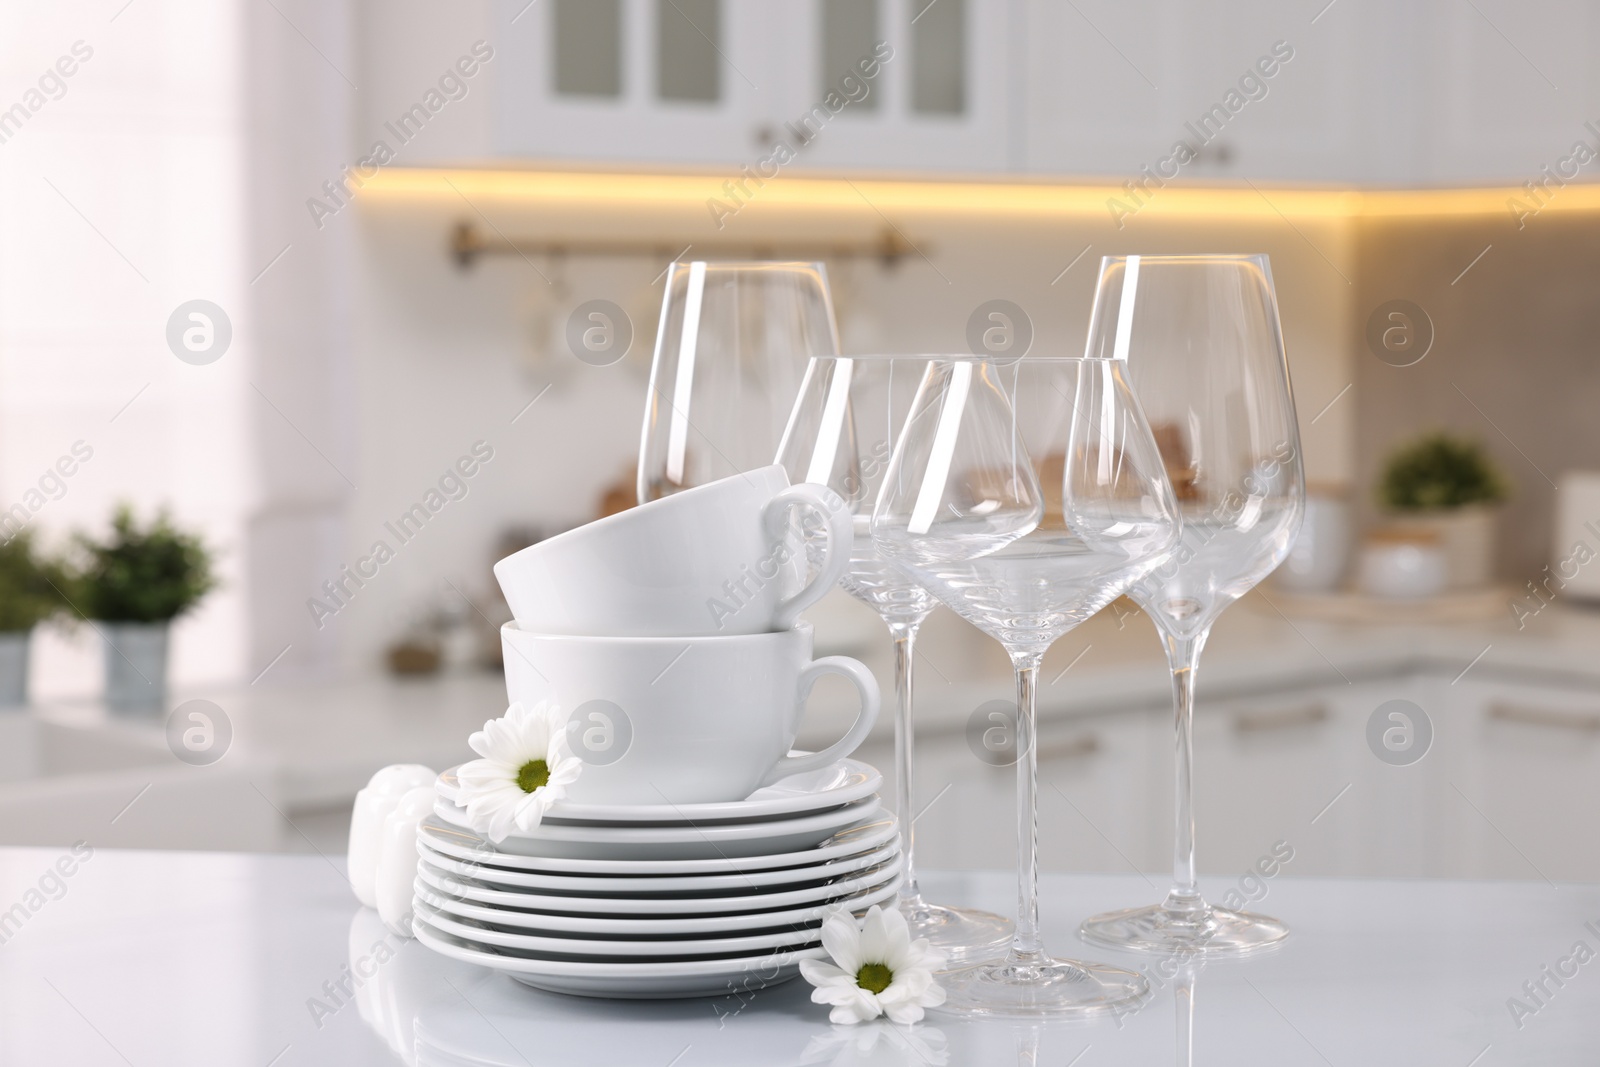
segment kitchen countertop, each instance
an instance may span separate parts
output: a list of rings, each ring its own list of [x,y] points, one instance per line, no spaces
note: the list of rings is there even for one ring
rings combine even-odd
[[[1600,689],[1600,611],[1553,605],[1518,628],[1511,610],[1483,622],[1369,625],[1285,619],[1267,594],[1257,590],[1221,617],[1202,660],[1197,715],[1214,699],[1294,687],[1351,683],[1423,671]],[[272,793],[289,812],[334,808],[347,803],[375,769],[393,762],[418,762],[440,768],[471,757],[465,737],[505,708],[504,681],[496,671],[446,674],[416,681],[377,676],[330,683],[228,687],[177,694],[174,700],[209,698],[228,716],[233,733],[231,758],[261,766],[274,776]],[[1039,691],[1041,721],[1167,705],[1171,688],[1152,624],[1123,601],[1058,640],[1046,658]],[[1012,695],[1009,664],[997,644],[943,609],[929,619],[918,645],[917,721],[924,734],[960,733],[979,704]],[[892,692],[886,631],[870,610],[840,593],[826,601],[827,616],[812,615],[818,630],[818,654],[841,652],[859,656],[873,668],[887,694]],[[111,731],[126,740],[163,751],[168,743],[160,719],[117,716],[94,704],[63,704],[34,709],[40,718],[83,729]],[[818,685],[799,743],[823,745],[842,732],[854,714],[854,697],[843,682],[828,678]],[[881,715],[873,736],[892,737],[892,714]]]
[[[908,1032],[883,1025],[834,1029],[801,980],[751,996],[658,1002],[601,1001],[543,993],[394,938],[354,902],[339,861],[318,857],[96,850],[63,866],[71,875],[49,877],[67,849],[0,849],[0,1024],[0,1059],[7,1063],[273,1067],[415,1063],[677,1067],[780,1064],[1018,1064],[1176,1063],[1180,1065],[1324,1064],[1559,1065],[1593,1063],[1600,1026],[1600,963],[1571,960],[1578,943],[1600,949],[1600,886],[1524,883],[1273,879],[1263,908],[1289,922],[1294,934],[1279,952],[1252,960],[1211,963],[1193,975],[1192,1027],[1181,978],[1165,978],[1156,960],[1086,949],[1071,932],[1083,915],[1145,899],[1149,888],[1136,876],[1044,875],[1046,943],[1058,953],[1144,964],[1156,978],[1152,1000],[1128,1017],[1075,1024],[968,1020],[936,1014]],[[1009,874],[926,876],[930,896],[1004,910],[1012,899]],[[1535,1004],[1522,989],[1548,966],[1570,972]],[[370,973],[353,997],[328,993],[351,972]],[[1514,1021],[1507,1001],[1515,996],[1534,1009]]]

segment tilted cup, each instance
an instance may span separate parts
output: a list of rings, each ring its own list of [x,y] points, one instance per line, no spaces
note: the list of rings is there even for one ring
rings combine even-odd
[[[845,657],[812,658],[812,627],[804,622],[788,630],[762,634],[673,638],[594,637],[540,634],[512,622],[501,627],[508,695],[512,702],[553,701],[564,715],[569,746],[585,766],[566,792],[573,802],[609,804],[685,804],[735,801],[788,775],[823,767],[854,752],[869,732],[879,711],[879,692],[873,675],[861,662]],[[861,707],[853,724],[837,742],[816,753],[789,756],[812,684],[825,673],[842,675],[856,688]]]
[[[852,537],[851,518],[841,500],[825,487],[807,484],[790,485],[782,466],[775,465],[718,480],[596,521],[526,548],[495,563],[494,571],[516,620],[532,631],[556,634],[653,636],[763,633],[791,628],[802,611],[828,593],[847,568]],[[799,507],[816,511],[823,519],[818,575],[805,583],[805,552],[791,532],[790,514]]]

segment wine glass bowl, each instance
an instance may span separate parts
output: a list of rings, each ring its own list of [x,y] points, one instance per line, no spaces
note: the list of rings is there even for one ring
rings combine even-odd
[[[1122,594],[1160,559],[1175,538],[1175,509],[1157,452],[1118,364],[1113,360],[1033,357],[1010,365],[952,358],[933,363],[889,470],[890,485],[880,495],[874,517],[874,538],[885,556],[909,568],[943,602],[1016,655],[1036,655]],[[907,484],[907,471],[922,472],[923,483]],[[951,441],[962,418],[961,442]],[[928,478],[931,471],[944,471],[941,481]]]
[[[1017,685],[1018,911],[1015,933],[1007,954],[947,974],[945,1010],[964,1014],[1039,1018],[1082,1016],[1122,1009],[1148,992],[1146,980],[1131,971],[1048,956],[1039,935],[1037,879],[1037,752],[1034,746],[1037,672],[1045,651],[1056,639],[1121,595],[1164,559],[1178,535],[1177,508],[1153,437],[1116,359],[1029,356],[1004,362],[967,357],[932,358],[894,449],[873,513],[872,537],[882,555],[904,567],[940,601],[1003,645],[1014,664]]]
[[[1129,594],[1149,615],[1163,640],[1173,678],[1176,731],[1176,824],[1173,889],[1163,903],[1090,918],[1081,928],[1082,937],[1095,943],[1150,952],[1225,956],[1246,954],[1279,943],[1289,932],[1274,918],[1209,906],[1199,892],[1196,877],[1192,796],[1192,718],[1196,668],[1209,631],[1219,614],[1260,582],[1287,556],[1302,520],[1305,496],[1300,444],[1270,267],[1265,256],[1129,256],[1103,260],[1088,349],[1124,357],[1183,516],[1180,540],[1169,559],[1130,587]]]
[[[640,503],[770,464],[809,359],[838,353],[838,342],[825,266],[820,263],[679,261],[668,267],[641,437],[637,490]]]

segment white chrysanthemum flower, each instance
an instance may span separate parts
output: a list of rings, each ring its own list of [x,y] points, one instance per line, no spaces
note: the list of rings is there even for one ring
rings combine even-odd
[[[469,746],[483,758],[463,764],[456,773],[460,784],[458,801],[466,810],[471,828],[497,844],[514,831],[527,832],[538,826],[550,806],[565,796],[567,787],[577,778],[584,764],[570,751],[559,709],[545,701],[528,708],[514,702],[503,717],[489,721],[469,738]]]
[[[826,913],[821,930],[821,942],[833,961],[803,960],[800,973],[814,986],[812,1001],[831,1005],[830,1022],[851,1025],[886,1015],[891,1022],[904,1025],[922,1020],[924,1009],[944,1003],[945,991],[934,981],[934,972],[944,965],[944,954],[932,948],[926,938],[912,941],[907,921],[898,909],[872,906],[859,928],[847,907],[837,906]]]

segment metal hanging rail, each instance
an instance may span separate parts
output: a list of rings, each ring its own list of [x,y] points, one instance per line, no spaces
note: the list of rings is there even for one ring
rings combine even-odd
[[[566,239],[509,239],[500,235],[488,236],[470,221],[455,225],[449,243],[449,253],[461,269],[471,268],[481,257],[506,255],[563,257],[570,256],[626,256],[673,260],[689,257],[706,258],[817,260],[860,258],[877,258],[887,267],[894,267],[908,254],[926,255],[926,249],[918,248],[892,228],[883,228],[872,242],[794,242],[786,240],[735,240],[707,238],[677,242],[669,241]]]

